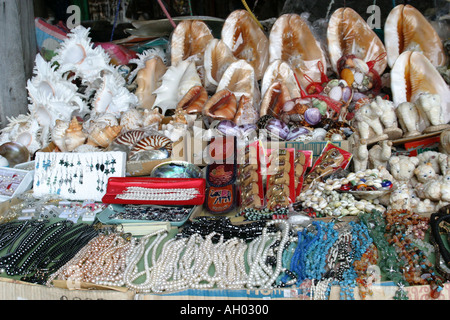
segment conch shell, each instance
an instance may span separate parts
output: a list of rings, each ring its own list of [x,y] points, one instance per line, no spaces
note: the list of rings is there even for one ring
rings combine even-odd
[[[239,101],[236,113],[233,120],[234,123],[239,126],[244,125],[251,124],[255,124],[259,118],[259,112],[258,112],[253,104],[251,99],[247,96],[246,95],[242,95]]]
[[[319,68],[319,61],[323,66],[323,70],[326,70],[326,57],[319,43],[316,39],[305,21],[299,14],[284,14],[276,20],[270,32],[269,39],[270,43],[269,50],[270,54],[269,63],[278,60],[287,62],[295,72],[299,81],[304,88],[308,87],[309,79],[315,82],[321,82],[321,72]],[[310,78],[305,79],[305,75]]]
[[[286,102],[294,98],[290,94],[288,89],[284,82],[278,81],[274,81],[271,86],[267,89],[265,94],[261,103],[260,116],[269,115],[273,116],[278,118],[281,114],[284,106]]]
[[[96,146],[102,147],[103,148],[107,148],[111,143],[120,133],[122,129],[122,126],[118,125],[116,126],[107,126],[103,128],[97,127],[96,126],[90,134],[89,133],[88,139],[86,144]]]
[[[205,88],[210,92],[214,92],[223,74],[230,64],[238,60],[233,54],[231,50],[222,40],[216,39],[211,39],[207,45],[204,55],[204,67],[205,73],[204,78]]]
[[[160,84],[160,80],[162,76],[163,76],[167,69],[162,59],[158,55],[153,57],[145,62],[145,67],[138,71],[136,78],[137,87],[135,93],[139,101],[138,106],[141,108],[150,109],[153,105],[157,96],[154,93]]]
[[[73,117],[65,133],[65,137],[64,141],[66,149],[66,150],[70,152],[74,150],[79,146],[85,143],[87,136],[82,130],[82,126],[79,122],[76,117]]]
[[[188,114],[201,114],[204,106],[208,98],[207,90],[202,86],[195,86],[191,88],[179,102],[176,109],[182,109]]]
[[[365,62],[379,60],[374,66],[375,71],[381,75],[384,71],[387,65],[387,58],[382,56],[387,52],[382,42],[379,38],[362,17],[353,9],[347,7],[337,9],[330,18],[327,31],[328,50],[332,68],[337,74],[337,62],[343,56],[352,54]]]
[[[442,112],[444,116],[444,123],[450,122],[450,90],[448,86],[437,70],[431,63],[422,53],[406,51],[401,54],[397,59],[391,71],[391,83],[392,97],[393,101],[396,106],[403,102],[408,102],[415,103],[420,94],[427,92],[433,94],[439,94],[441,101]]]
[[[233,120],[235,116],[237,109],[237,100],[235,94],[230,90],[225,88],[215,93],[206,103],[203,109],[203,115],[212,119],[217,120]]]
[[[163,76],[161,85],[154,91],[156,97],[153,108],[158,107],[160,108],[163,115],[170,109],[175,109],[178,103],[191,88],[195,86],[202,85],[202,83],[195,66],[194,62],[190,62],[185,60],[179,63],[175,66],[173,65],[169,67]]]
[[[67,152],[66,141],[65,143],[66,137],[66,131],[69,127],[69,122],[58,119],[57,118],[55,126],[52,128],[51,137],[52,142],[56,145],[61,152]]]
[[[203,66],[203,54],[207,44],[214,37],[208,27],[203,21],[195,20],[182,20],[177,25],[172,35],[171,42],[171,64],[176,66],[180,62],[188,59],[195,62],[197,66]]]
[[[295,98],[301,96],[301,92],[295,77],[294,71],[287,62],[278,59],[271,62],[267,68],[261,83],[261,95],[263,98],[267,90],[275,81],[283,82],[287,89],[291,97]]]
[[[150,110],[146,108],[143,112],[143,118],[142,125],[143,127],[156,126],[158,129],[164,117],[159,111],[158,109],[154,109]]]
[[[395,7],[389,14],[386,20],[384,29],[385,45],[387,52],[387,60],[390,67],[392,68],[396,60],[401,53],[405,51],[418,51],[424,54],[430,60],[431,64],[437,67],[446,65],[447,58],[440,38],[434,28],[422,14],[422,13],[410,5],[404,5],[402,4]]]
[[[253,18],[246,10],[235,10],[227,17],[222,28],[221,37],[225,44],[229,47],[236,58],[245,60],[252,65],[255,71],[255,76],[257,80],[261,80],[269,62],[269,40]]]
[[[222,91],[220,90],[226,89],[230,90],[236,97],[237,101],[239,101],[240,97],[245,94],[253,100],[253,103],[258,103],[260,96],[259,88],[257,86],[254,68],[249,63],[241,59],[229,65],[221,79],[217,87],[217,91]]]

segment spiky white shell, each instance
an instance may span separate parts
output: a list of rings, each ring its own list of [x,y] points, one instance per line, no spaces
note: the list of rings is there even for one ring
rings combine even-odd
[[[185,60],[174,66],[169,67],[163,76],[161,84],[153,93],[157,95],[154,103],[153,108],[157,107],[161,108],[163,116],[167,110],[176,108],[178,102],[191,87],[197,85],[201,85],[201,81],[195,67],[195,63]]]
[[[65,139],[66,135],[66,131],[69,127],[69,122],[60,120],[56,120],[56,125],[52,128],[51,135],[52,142],[54,142],[61,152],[67,152],[66,142]]]
[[[133,63],[137,65],[135,69],[131,72],[128,78],[128,82],[131,83],[136,77],[139,71],[145,67],[145,63],[156,56],[160,57],[162,59],[163,63],[167,65],[167,58],[166,54],[162,48],[158,47],[154,47],[144,51],[140,54],[137,54],[137,58],[131,59],[129,60],[129,64],[133,64]]]
[[[94,47],[89,37],[88,37],[90,29],[79,25],[71,30],[66,40],[62,42],[60,47],[55,51],[56,55],[53,57],[52,62],[57,62],[60,66],[58,70],[61,73],[65,73],[69,71],[74,72],[76,77],[80,78],[83,83],[91,83],[100,78],[102,73],[107,72],[114,72],[111,64],[110,66],[110,58],[101,46]]]
[[[13,142],[18,142],[26,146],[30,153],[33,153],[42,147],[42,144],[40,140],[40,127],[36,120],[29,114],[22,114],[16,117],[7,117],[8,123],[6,127],[1,130],[0,139],[0,144],[12,141]]]
[[[96,114],[109,113],[114,115],[118,118],[122,112],[124,112],[137,105],[138,101],[137,97],[124,86],[124,79],[113,74],[105,74],[102,78],[102,84],[96,93],[92,103],[94,110],[92,111]]]

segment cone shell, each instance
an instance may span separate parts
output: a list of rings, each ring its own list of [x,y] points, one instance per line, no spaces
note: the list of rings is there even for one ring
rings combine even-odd
[[[385,43],[387,54],[387,62],[391,68],[400,54],[406,51],[417,51],[423,53],[430,61],[433,66],[445,66],[447,58],[440,38],[434,28],[422,14],[422,13],[410,5],[404,5],[402,4],[395,7],[387,17],[384,29]]]
[[[260,112],[260,116],[269,115],[276,117],[279,117],[283,109],[285,103],[293,98],[289,93],[289,91],[284,83],[279,81],[275,81],[267,90],[262,100]]]
[[[393,102],[396,106],[403,102],[410,102],[414,103],[420,94],[427,92],[433,94],[439,94],[441,101],[441,105],[445,123],[450,122],[450,89],[434,66],[431,63],[422,53],[406,51],[398,57],[391,71],[391,86]]]
[[[155,101],[156,96],[153,92],[159,87],[161,78],[163,76],[167,69],[162,59],[158,56],[155,56],[149,60],[145,61],[145,67],[139,70],[137,74],[136,79],[137,87],[135,93],[138,99],[140,108],[151,109]]]
[[[346,55],[352,54],[366,62],[375,60],[387,51],[379,38],[366,22],[357,12],[350,8],[346,7],[337,9],[330,18],[327,30],[328,49],[331,65],[334,71],[338,72],[337,67],[337,63],[340,58]],[[384,71],[387,65],[387,58],[385,57],[375,64],[374,69],[381,75]]]
[[[104,148],[107,148],[111,143],[120,133],[122,129],[122,126],[118,125],[119,126],[107,126],[103,128],[95,127],[93,131],[89,134],[87,144]]]
[[[222,89],[214,94],[206,103],[204,107],[202,112],[204,116],[209,117],[213,119],[224,120],[233,120],[235,116],[237,109],[237,100],[235,95],[230,90],[226,89]]]
[[[77,148],[79,146],[85,143],[87,136],[82,130],[82,126],[79,122],[76,117],[73,117],[66,131],[65,136],[65,144],[66,150],[70,152]]]
[[[270,44],[269,50],[270,54],[269,63],[278,60],[288,62],[296,74],[299,81],[305,89],[309,83],[305,76],[306,75],[311,78],[314,82],[321,82],[321,73],[318,66],[318,62],[321,61],[325,71],[327,65],[326,57],[319,43],[314,36],[305,20],[297,14],[282,14],[275,22],[270,32],[269,40]]]
[[[216,39],[212,39],[208,44],[205,51],[204,56],[204,62],[205,78],[204,76],[205,88],[210,92],[215,91],[216,88],[225,71],[231,63],[232,63],[238,60],[233,54],[231,50],[222,40]]]
[[[221,38],[224,42],[231,50],[234,56],[239,59],[243,59],[250,63],[254,69],[256,78],[258,80],[262,79],[265,70],[269,62],[269,40],[253,18],[246,10],[235,10],[226,19],[222,28],[221,34]]]
[[[201,114],[204,106],[208,98],[207,92],[205,88],[201,86],[195,86],[190,89],[180,101],[177,106],[177,109],[182,109],[188,114]]]
[[[189,58],[193,59],[196,63],[196,65],[203,65],[203,55],[208,43],[213,37],[211,32],[207,25],[203,21],[195,20],[183,20],[178,23],[172,35],[171,42],[171,64],[176,65],[180,62]]]

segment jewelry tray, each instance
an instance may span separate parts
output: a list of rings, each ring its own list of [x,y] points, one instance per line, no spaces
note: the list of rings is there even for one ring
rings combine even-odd
[[[202,178],[164,178],[142,177],[111,177],[108,181],[106,193],[102,198],[102,202],[106,204],[144,204],[167,205],[181,205],[185,206],[196,205],[203,205],[205,198],[205,193],[206,181]],[[186,190],[195,190],[196,194],[192,198],[188,199],[172,198],[174,199],[162,199],[162,196],[158,196],[159,190],[163,195],[164,191],[169,192],[176,189]],[[132,188],[141,188],[146,190],[150,195],[154,195],[153,199],[146,198],[142,196],[130,197],[125,199],[118,197],[129,191]]]
[[[15,188],[13,193],[9,196],[5,194],[1,193],[0,194],[0,202],[3,202],[11,199],[31,189],[33,182],[33,171],[12,168],[6,167],[0,167],[0,172],[4,172],[10,174],[10,175],[17,174],[23,175],[23,177],[19,183],[19,185]]]
[[[166,221],[153,220],[123,219],[110,219],[110,216],[116,212],[122,210],[123,206],[119,204],[111,204],[106,207],[101,213],[99,213],[97,217],[99,221],[105,224],[122,224],[145,223],[149,223],[153,222],[157,223],[164,222]],[[187,214],[185,219],[175,222],[169,221],[171,226],[178,227],[182,226],[191,216],[197,207],[193,206],[188,214]]]

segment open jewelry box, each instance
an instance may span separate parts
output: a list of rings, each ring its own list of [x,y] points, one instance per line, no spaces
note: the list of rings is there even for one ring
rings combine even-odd
[[[6,167],[0,167],[0,203],[14,198],[24,192],[31,189],[33,182],[33,171],[12,168]]]

